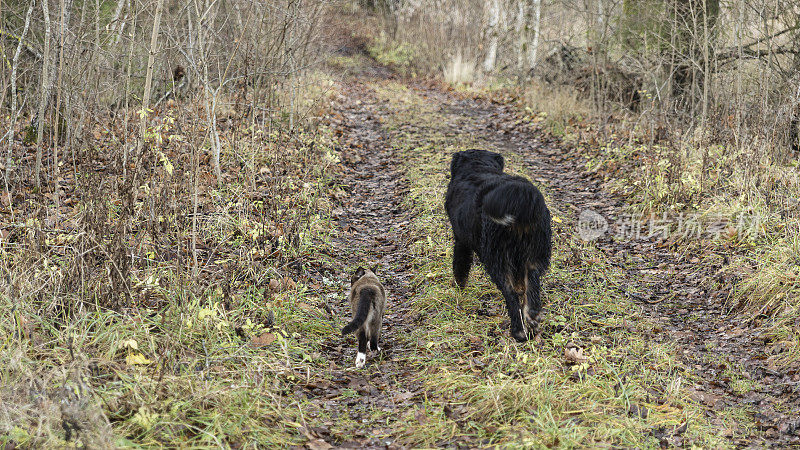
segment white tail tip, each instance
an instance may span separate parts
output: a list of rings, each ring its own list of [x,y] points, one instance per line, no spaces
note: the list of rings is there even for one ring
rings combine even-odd
[[[366,353],[362,353],[358,352],[356,357],[355,364],[356,368],[361,368],[365,365],[366,357]]]

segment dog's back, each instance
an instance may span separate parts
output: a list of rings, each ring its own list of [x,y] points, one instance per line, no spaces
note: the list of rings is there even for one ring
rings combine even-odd
[[[524,251],[515,253],[526,256],[545,268],[549,267],[551,250],[551,217],[543,196],[535,186],[523,177],[510,175],[503,172],[504,161],[501,155],[483,150],[468,150],[455,154],[451,163],[451,179],[448,189],[445,204],[456,238],[469,243],[471,248],[482,257],[481,235],[494,235],[496,244],[498,240],[513,241],[524,246]]]

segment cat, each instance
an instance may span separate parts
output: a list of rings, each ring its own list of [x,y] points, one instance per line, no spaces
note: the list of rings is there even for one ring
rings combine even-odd
[[[376,266],[372,270],[359,267],[351,278],[351,287],[349,295],[349,302],[353,319],[342,330],[342,335],[356,332],[358,339],[358,351],[355,362],[356,368],[361,368],[366,364],[366,350],[380,351],[379,343],[386,299],[385,289],[375,274]]]

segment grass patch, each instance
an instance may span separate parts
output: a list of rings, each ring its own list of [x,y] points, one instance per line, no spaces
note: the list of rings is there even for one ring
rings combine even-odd
[[[410,44],[395,41],[390,39],[385,32],[381,32],[379,35],[372,39],[367,47],[368,53],[381,65],[390,67],[401,73],[410,74],[415,58],[416,52]]]

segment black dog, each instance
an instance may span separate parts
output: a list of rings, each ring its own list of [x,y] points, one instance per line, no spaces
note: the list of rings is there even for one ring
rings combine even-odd
[[[533,335],[538,333],[539,314],[542,306],[540,295],[540,278],[549,267],[551,254],[551,217],[542,195],[527,179],[503,173],[504,161],[502,155],[484,150],[466,150],[454,154],[451,163],[451,179],[447,191],[445,205],[454,233],[453,271],[456,283],[461,289],[465,286],[475,253],[498,288],[503,292],[511,322],[511,335],[521,343],[528,339],[523,322],[527,322]]]

